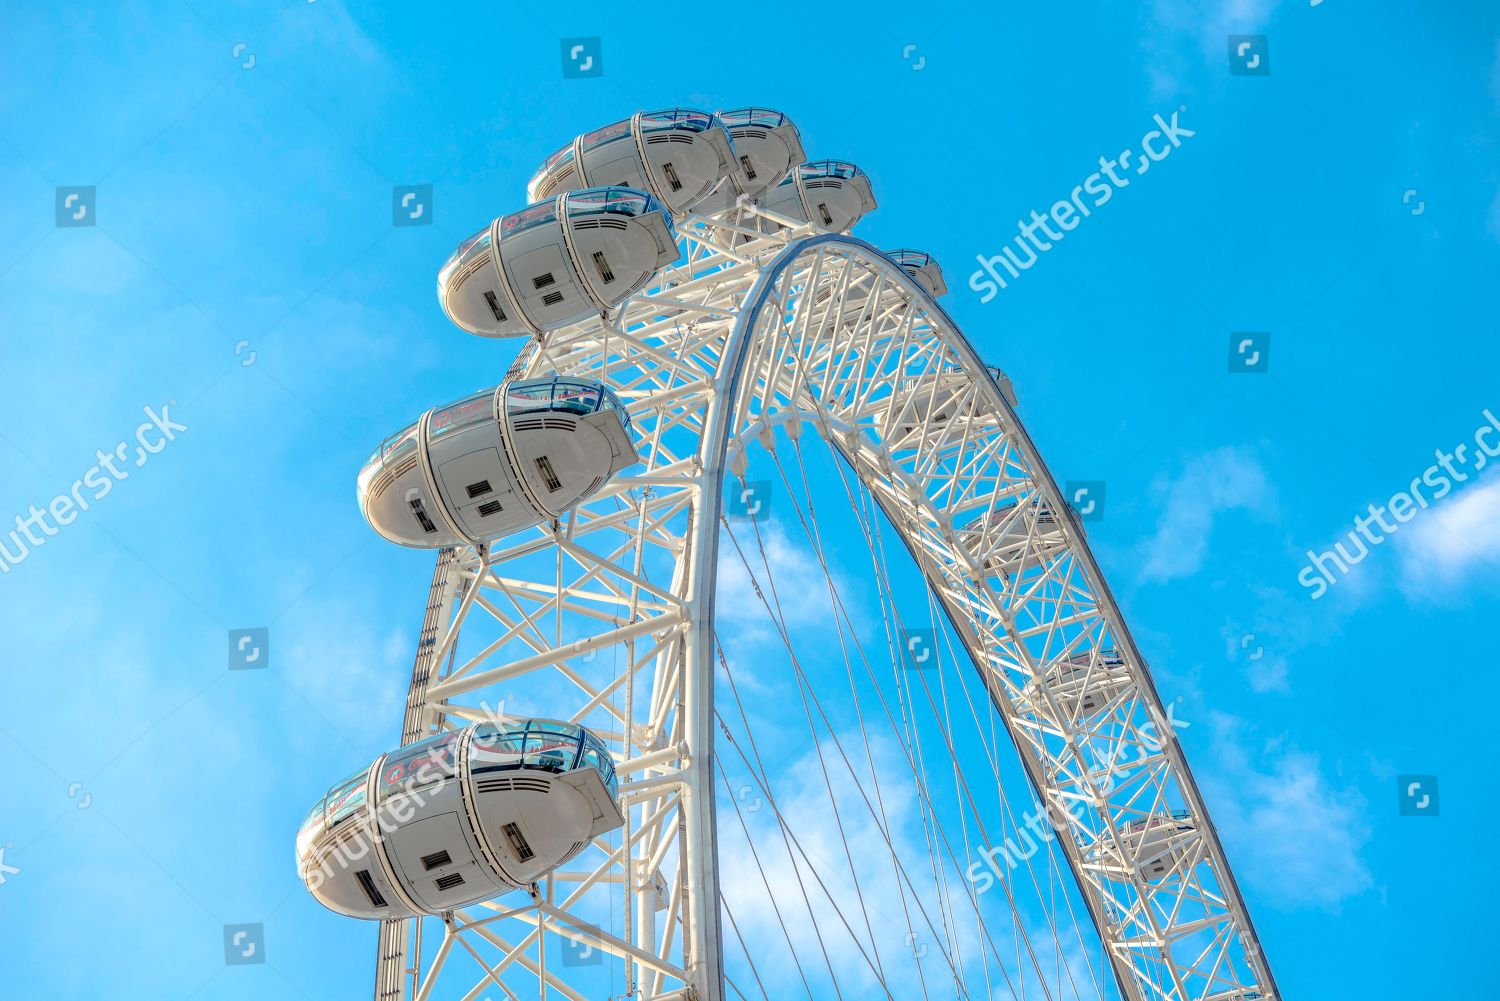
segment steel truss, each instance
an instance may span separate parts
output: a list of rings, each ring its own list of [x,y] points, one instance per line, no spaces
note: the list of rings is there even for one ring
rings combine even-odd
[[[1138,1001],[1278,997],[1246,909],[1166,712],[1073,515],[999,387],[947,314],[886,256],[859,240],[791,227],[768,237],[749,208],[679,226],[683,258],[610,317],[556,332],[524,349],[509,374],[602,377],[629,406],[644,461],[559,521],[484,551],[456,550],[440,556],[408,702],[405,742],[502,712],[518,687],[527,693],[527,712],[582,722],[608,740],[617,754],[628,823],[530,891],[450,914],[441,920],[388,922],[381,928],[376,1000],[547,996],[593,1001],[575,985],[576,970],[548,953],[549,931],[623,960],[624,974],[612,997],[723,1001],[724,991],[715,823],[714,590],[724,480],[745,469],[745,448],[786,428],[811,427],[843,455],[901,536],[972,658],[1053,823],[1125,997]]]

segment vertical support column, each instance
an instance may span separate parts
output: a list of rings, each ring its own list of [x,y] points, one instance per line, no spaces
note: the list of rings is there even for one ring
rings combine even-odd
[[[435,662],[436,648],[444,629],[452,618],[452,607],[457,590],[459,559],[453,548],[439,550],[415,656],[403,722],[402,745],[410,744],[425,737],[428,722],[420,710],[432,677],[439,666]],[[400,1001],[407,996],[408,969],[420,964],[420,919],[416,919],[417,943],[411,962],[407,962],[408,937],[413,927],[413,919],[401,919],[381,921],[379,926],[374,1001]]]
[[[682,641],[681,733],[693,755],[685,771],[680,810],[682,861],[684,963],[689,984],[697,993],[697,1001],[723,1001],[722,941],[715,804],[715,761],[713,615],[716,567],[717,525],[723,485],[722,450],[709,454],[699,477],[698,495],[692,507],[689,550],[685,555],[689,624]],[[728,405],[727,393],[717,392],[709,407],[709,426],[714,426],[714,410]],[[725,378],[722,371],[718,380],[721,388]]]
[[[699,1001],[725,1001],[715,800],[716,773],[714,699],[715,666],[714,633],[718,540],[728,441],[731,436],[746,360],[772,289],[802,250],[823,240],[814,238],[790,243],[761,269],[756,281],[742,303],[719,360],[712,397],[707,405],[698,460],[697,494],[691,507],[684,593],[690,614],[683,642],[681,732],[693,755],[684,775],[681,815],[684,957],[688,983]]]

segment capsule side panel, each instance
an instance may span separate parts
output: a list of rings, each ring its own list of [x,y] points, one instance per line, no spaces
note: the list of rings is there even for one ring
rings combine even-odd
[[[510,438],[515,450],[516,465],[536,498],[553,514],[558,514],[595,494],[615,472],[637,461],[637,454],[615,413],[605,411],[585,416],[550,411],[511,415]]]
[[[560,223],[553,222],[504,237],[499,247],[502,264],[527,316],[538,329],[553,330],[581,321],[597,313],[597,308],[585,295],[568,256]]]
[[[367,919],[386,919],[412,915],[388,879],[375,854],[373,829],[367,817],[362,817],[342,825],[317,842],[309,856],[299,861],[299,871],[312,896],[329,909],[346,916]]]
[[[554,514],[560,513],[599,488],[611,469],[611,451],[604,437],[576,416],[560,413],[534,413],[511,417],[512,440],[517,450],[517,465],[535,496]]]
[[[617,305],[650,282],[659,269],[677,258],[678,250],[660,213],[654,212],[638,217],[604,213],[570,220],[574,244],[579,256],[578,265],[598,298],[612,306]]]
[[[441,798],[429,800],[420,819],[414,819],[388,834],[386,840],[388,855],[411,896],[431,914],[495,897],[514,886],[497,878],[482,859],[467,830],[467,822],[463,819],[458,780],[452,780],[450,789],[444,789]]]
[[[540,770],[522,769],[501,772],[475,773],[471,795],[474,810],[498,854],[498,861],[509,879],[520,885],[531,883],[574,858],[587,846],[594,826],[595,811],[588,797],[557,775]]]
[[[584,170],[592,187],[619,186],[648,191],[654,190],[640,157],[633,135],[627,135],[587,150],[583,155]],[[577,190],[585,186],[575,172],[572,183],[565,187],[561,184],[553,186],[554,192]]]
[[[514,482],[512,467],[505,454],[497,421],[454,435],[452,441],[433,442],[432,459],[435,473],[452,517],[476,540],[491,540],[505,536],[539,523],[541,517]]]
[[[762,197],[760,203],[764,208],[781,216],[802,222],[808,222],[808,213],[802,202],[801,193],[795,183],[784,183],[773,188]]]
[[[791,170],[804,161],[803,149],[795,126],[788,124],[772,129],[757,125],[738,126],[729,130],[732,143],[733,156],[731,180],[735,183],[721,185],[717,194],[728,193],[731,205],[735,194],[741,193],[754,200],[785,178]]]
[[[861,175],[852,178],[830,177],[802,178],[803,195],[810,215],[809,221],[822,232],[844,232],[876,206],[867,179]]]
[[[438,293],[440,304],[451,321],[468,332],[487,337],[525,336],[531,333],[498,272],[493,246],[493,224],[460,246],[438,274]]]
[[[653,189],[674,214],[681,214],[706,198],[731,171],[730,144],[726,133],[717,126],[708,131],[696,133],[683,130],[667,130],[647,133],[643,138],[645,153],[650,162],[650,171],[656,180]]]
[[[415,441],[390,457],[385,468],[371,477],[360,498],[362,510],[368,522],[383,537],[397,544],[413,548],[435,548],[457,545],[464,541],[454,534],[443,518],[440,509],[443,502],[433,494],[420,467],[420,441]]]

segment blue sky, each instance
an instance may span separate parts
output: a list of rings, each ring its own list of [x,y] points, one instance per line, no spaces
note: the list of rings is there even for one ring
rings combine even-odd
[[[870,172],[881,207],[855,231],[878,245],[929,249],[947,268],[950,311],[984,355],[1012,375],[1028,425],[1059,481],[1104,481],[1105,510],[1088,534],[1163,691],[1182,700],[1183,738],[1287,996],[1479,996],[1491,979],[1467,929],[1489,918],[1500,864],[1488,755],[1500,749],[1492,713],[1500,685],[1473,630],[1500,614],[1500,478],[1477,468],[1315,601],[1297,579],[1309,549],[1329,550],[1370,503],[1384,503],[1500,411],[1495,295],[1500,268],[1500,17],[1493,6],[1249,0],[1012,10],[989,5],[824,4],[817,19],[706,8],[665,20],[649,5],[357,7],[317,3],[9,5],[0,50],[0,525],[62,493],[163,405],[186,430],[1,578],[1,847],[0,980],[10,998],[367,996],[371,930],[333,918],[304,896],[292,864],[292,837],[309,795],[393,743],[431,559],[376,540],[353,504],[354,475],[371,446],[426,407],[501,378],[512,349],[465,336],[445,322],[433,297],[434,271],[461,237],[521,202],[534,165],[574,134],[647,107],[770,105],[794,115],[811,155],[850,158]],[[1192,136],[1096,210],[987,303],[968,284],[978,258],[998,255],[1031,209],[1045,211],[1176,109]],[[269,627],[272,671],[225,671],[227,629]],[[222,925],[264,922],[269,965],[225,968]],[[559,39],[601,36],[604,76],[564,79]],[[1437,775],[1441,815],[1400,817],[1397,776]],[[392,227],[392,187],[432,184],[432,225]],[[1230,75],[1229,34],[1267,35],[1270,75]],[[1236,332],[1270,333],[1268,371],[1230,374],[1226,361]],[[94,185],[94,227],[56,226],[57,188]]]

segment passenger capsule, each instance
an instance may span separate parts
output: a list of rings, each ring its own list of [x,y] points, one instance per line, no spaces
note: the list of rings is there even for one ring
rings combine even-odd
[[[612,475],[638,461],[629,430],[629,416],[619,398],[599,381],[551,377],[509,382],[423,414],[415,424],[389,437],[369,459],[357,480],[361,511],[374,529],[386,539],[408,547],[431,548],[488,542],[552,519],[596,493]]]
[[[926,291],[935,298],[947,293],[940,266],[927,253],[911,250],[895,250],[886,254],[905,271]],[[875,286],[874,274],[868,272],[855,277],[843,291],[843,305],[844,327],[852,329],[864,318],[864,307],[871,291]],[[838,289],[838,282],[821,282],[814,297],[816,303],[820,305],[829,301]],[[900,325],[899,316],[886,320],[889,325]],[[890,288],[894,283],[886,282],[883,287]]]
[[[1104,710],[1132,682],[1124,659],[1114,649],[1075,654],[1046,669],[1039,678],[1027,685],[1023,692],[1023,703],[1031,711],[1048,718],[1052,717],[1054,704],[1064,717],[1059,722],[1090,719]]]
[[[545,720],[478,723],[414,743],[383,756],[327,791],[301,825],[296,846],[299,874],[316,899],[338,913],[360,918],[388,919],[443,912],[493,898],[515,888],[531,884],[578,855],[592,839],[620,827],[624,820],[616,801],[618,781],[609,750],[598,736],[575,724]]]
[[[1001,573],[1012,576],[1048,562],[1066,549],[1066,542],[1058,516],[1045,501],[1035,500],[1010,505],[997,510],[956,534],[960,544],[980,557],[986,575]]]
[[[673,109],[638,113],[631,118],[580,136],[547,159],[528,185],[529,200],[537,202],[562,192],[598,185],[618,185],[650,191],[675,215],[681,216],[711,193],[732,170],[733,152],[729,135],[711,114],[690,109]]]
[[[489,337],[537,335],[594,317],[620,304],[679,256],[672,219],[653,196],[623,186],[574,190],[499,218],[461,244],[438,274],[438,295],[444,311],[455,324],[470,332]]]
[[[897,397],[884,438],[890,444],[912,446],[911,435],[921,432],[926,439],[935,436],[952,437],[955,433],[949,425],[961,416],[987,413],[976,393],[976,380],[961,370],[943,372],[934,377],[907,380]]]
[[[742,199],[752,201],[788,176],[805,158],[799,131],[787,116],[778,111],[756,108],[716,112],[713,119],[726,130],[732,141],[733,153],[732,171],[703,203],[697,206],[698,212],[715,213],[731,209]]]
[[[810,223],[820,232],[845,232],[877,206],[868,177],[855,165],[840,161],[824,160],[803,164],[759,199],[760,207],[797,222]]]
[[[1170,874],[1190,853],[1198,829],[1189,811],[1177,810],[1169,813],[1160,813],[1120,827],[1118,841],[1106,834],[1090,851],[1090,861],[1124,868],[1149,881],[1158,880]]]
[[[1002,396],[1013,409],[1018,405],[1018,399],[1015,393],[1011,379],[1004,371],[995,366],[986,366],[987,371],[995,382]]]
[[[935,299],[947,294],[948,289],[940,266],[930,254],[920,251],[905,249],[889,251],[888,256],[912,276],[915,281]]]

